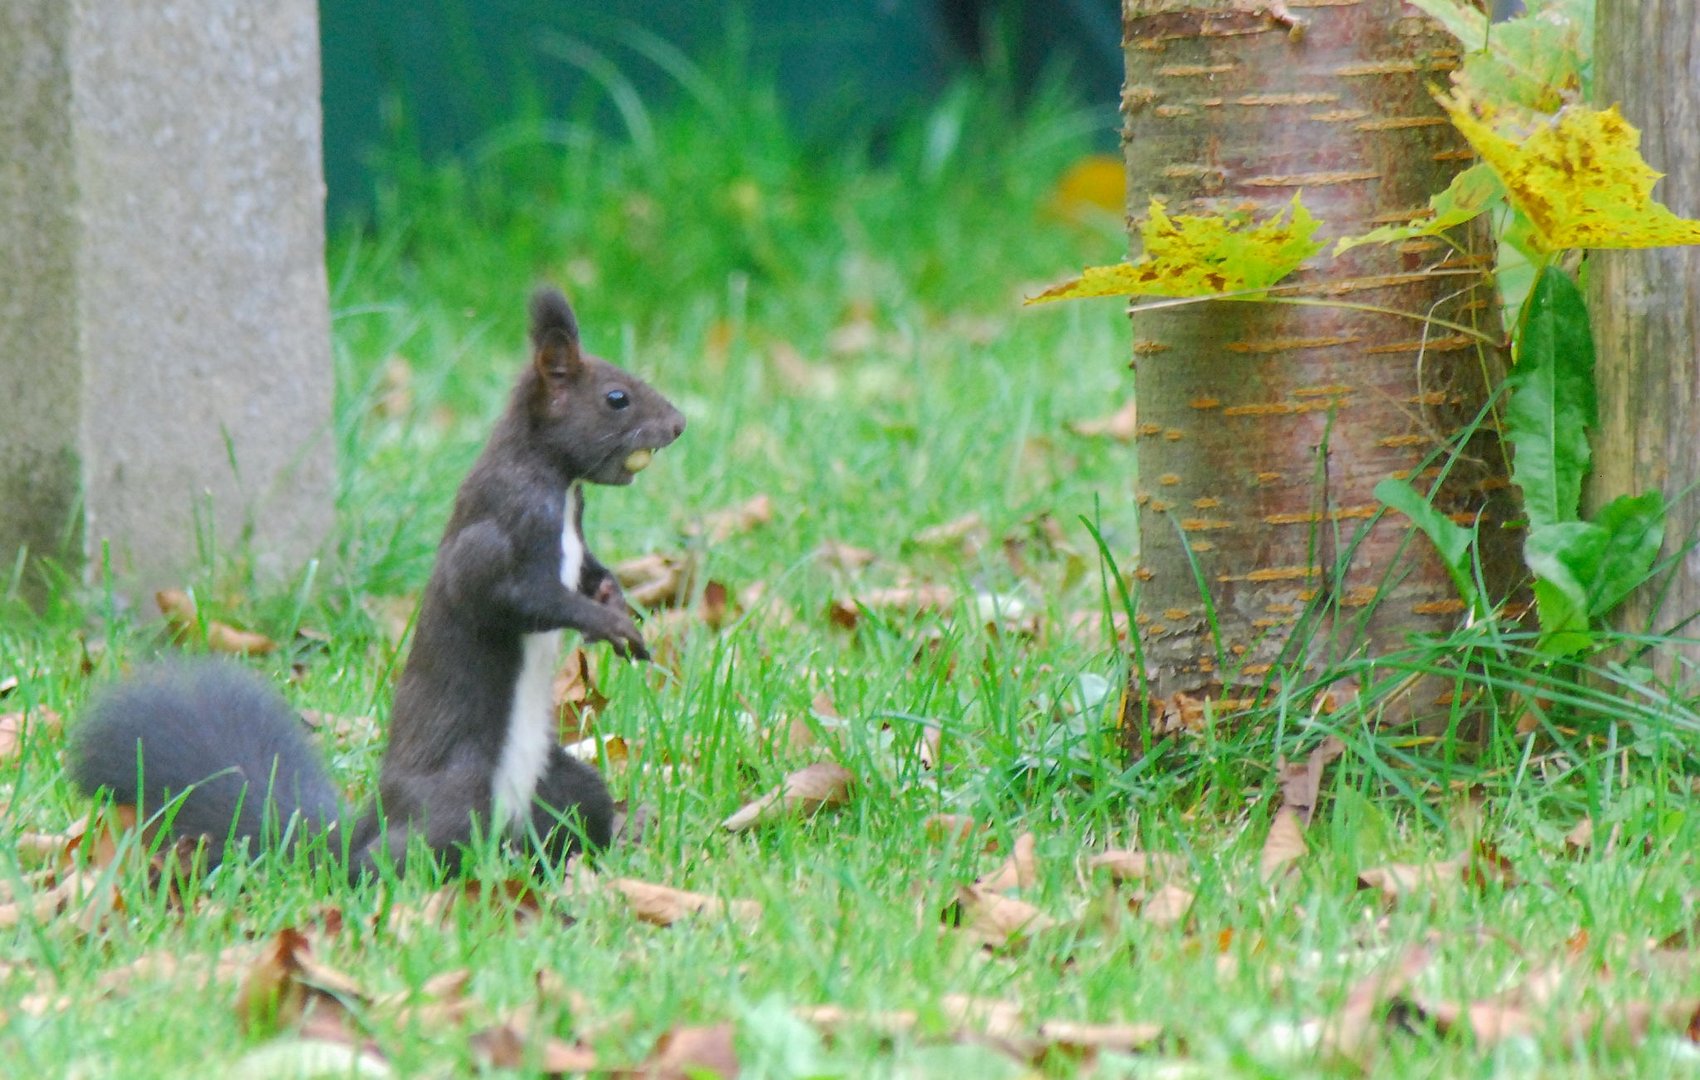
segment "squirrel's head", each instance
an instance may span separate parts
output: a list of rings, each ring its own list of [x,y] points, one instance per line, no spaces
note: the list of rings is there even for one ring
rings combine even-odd
[[[627,484],[648,464],[653,452],[674,442],[685,428],[685,418],[668,400],[641,379],[604,360],[582,352],[576,317],[563,294],[547,285],[534,292],[530,308],[533,355],[530,410],[536,433],[547,451],[570,476],[602,484]]]

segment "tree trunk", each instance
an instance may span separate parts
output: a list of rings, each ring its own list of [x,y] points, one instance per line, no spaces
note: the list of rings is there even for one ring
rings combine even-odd
[[[1637,591],[1618,613],[1619,626],[1632,631],[1651,629],[1700,638],[1694,615],[1700,611],[1700,554],[1693,549],[1700,509],[1691,487],[1700,476],[1700,251],[1688,247],[1595,253],[1590,259],[1590,306],[1597,347],[1597,382],[1601,425],[1596,437],[1588,502],[1596,507],[1621,494],[1658,488],[1670,501],[1664,556],[1680,555],[1668,582]],[[1639,0],[1633,3],[1602,3],[1596,16],[1596,96],[1602,105],[1619,103],[1626,118],[1642,130],[1641,154],[1666,175],[1654,194],[1680,216],[1700,217],[1700,3],[1695,0]],[[1699,643],[1655,653],[1668,672],[1673,661],[1700,662]]]
[[[1336,259],[1321,254],[1295,279],[1330,306],[1214,301],[1133,316],[1141,430],[1138,451],[1141,540],[1139,623],[1146,683],[1129,694],[1129,711],[1174,695],[1243,697],[1266,685],[1269,674],[1399,648],[1414,631],[1443,631],[1457,624],[1465,605],[1429,543],[1391,512],[1371,527],[1380,506],[1371,491],[1384,477],[1408,477],[1423,491],[1438,481],[1437,505],[1465,525],[1478,521],[1489,594],[1503,597],[1517,562],[1518,537],[1501,525],[1511,516],[1505,457],[1493,430],[1480,431],[1448,468],[1447,448],[1483,407],[1499,373],[1499,352],[1448,322],[1500,339],[1500,317],[1482,272],[1492,262],[1486,234],[1462,236],[1466,251],[1429,241],[1357,248]],[[1294,30],[1277,17],[1282,5],[1222,0],[1124,0],[1124,138],[1131,212],[1141,216],[1151,195],[1163,196],[1171,213],[1276,212],[1298,192],[1329,240],[1414,216],[1472,157],[1429,93],[1460,60],[1457,44],[1414,8],[1394,0],[1288,5],[1306,24]],[[1404,716],[1433,711],[1433,689],[1398,706]]]

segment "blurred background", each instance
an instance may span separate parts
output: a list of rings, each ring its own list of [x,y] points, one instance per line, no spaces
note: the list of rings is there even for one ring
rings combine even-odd
[[[1101,112],[1100,149],[1115,150],[1115,104],[1122,75],[1118,0],[847,0],[820,6],[775,0],[710,5],[693,0],[610,0],[589,4],[542,0],[421,0],[403,5],[371,0],[323,0],[321,5],[326,165],[332,222],[367,216],[376,194],[374,175],[382,151],[438,162],[486,154],[517,120],[551,118],[564,139],[574,124],[640,137],[652,111],[678,106],[680,97],[712,91],[700,84],[704,70],[733,65],[752,83],[773,87],[789,128],[804,142],[878,141],[901,117],[940,93],[964,73],[989,70],[1019,96],[1044,79],[1065,85]]]

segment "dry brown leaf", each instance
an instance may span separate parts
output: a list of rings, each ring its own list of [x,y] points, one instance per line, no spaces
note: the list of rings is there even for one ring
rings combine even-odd
[[[1061,924],[1030,903],[976,885],[956,887],[956,898],[944,913],[945,923],[958,928],[987,947],[1000,948]]]
[[[716,546],[735,536],[742,535],[771,522],[774,515],[773,501],[769,495],[759,494],[734,507],[704,515],[700,521],[687,527],[685,531],[687,535],[700,537],[709,546]]]
[[[397,419],[412,412],[414,405],[414,394],[413,390],[414,372],[412,364],[403,356],[391,355],[382,365],[378,396],[374,404],[374,411],[380,416],[391,419]]]
[[[736,1077],[741,1067],[736,1053],[734,1028],[729,1022],[714,1025],[676,1028],[663,1033],[651,1053],[639,1067],[628,1074],[658,1080],[698,1080],[703,1076]]]
[[[1460,884],[1466,860],[1459,858],[1422,864],[1390,864],[1361,871],[1357,878],[1358,889],[1372,889],[1380,892],[1384,900],[1390,903],[1404,897],[1420,893],[1432,893],[1452,890]]]
[[[93,889],[98,879],[94,872],[74,871],[60,876],[56,883],[25,898],[0,903],[0,929],[9,929],[26,922],[42,923],[96,896]],[[116,893],[114,889],[112,900],[116,903]]]
[[[952,1025],[958,1028],[970,1028],[996,1038],[1019,1038],[1028,1031],[1022,1007],[1015,1002],[957,994],[945,994],[939,1001],[940,1011]]]
[[[1154,1023],[1129,1023],[1093,1024],[1054,1020],[1041,1022],[1038,1029],[1038,1038],[1042,1043],[1075,1051],[1106,1051],[1129,1054],[1148,1048],[1162,1037],[1164,1030],[1162,1025]]]
[[[837,763],[824,761],[812,764],[789,774],[777,788],[745,806],[722,822],[722,828],[734,832],[744,831],[757,824],[791,816],[811,816],[826,807],[842,805],[848,801],[854,777]]]
[[[1282,762],[1280,766],[1280,785],[1282,805],[1293,809],[1299,813],[1302,825],[1309,827],[1319,798],[1322,777],[1325,767],[1343,754],[1344,745],[1337,737],[1329,736],[1301,763]]]
[[[195,600],[184,590],[162,590],[156,593],[156,602],[168,625],[179,638],[192,637],[197,629],[203,629],[206,647],[216,652],[244,656],[265,656],[277,651],[277,643],[263,634],[242,630],[221,621],[208,619],[203,625],[198,618]]]
[[[996,870],[975,881],[979,888],[996,892],[1001,892],[1031,887],[1037,882],[1036,840],[1032,832],[1025,832],[1015,839],[1010,855]]]
[[[0,763],[13,761],[21,755],[24,744],[58,732],[62,727],[62,718],[58,712],[47,706],[37,706],[30,710],[8,713],[0,715]]]
[[[250,1034],[298,1027],[311,1010],[332,1014],[347,1013],[342,998],[364,1001],[365,995],[351,978],[315,959],[308,935],[290,927],[276,934],[264,947],[247,972],[237,996],[236,1009],[242,1028]]]
[[[362,598],[361,607],[374,622],[392,648],[399,649],[410,632],[420,604],[420,598],[416,595],[394,596],[375,596],[369,595]]]
[[[971,512],[952,521],[924,528],[914,534],[912,541],[917,547],[928,548],[958,547],[964,555],[971,556],[983,547],[988,537],[988,532],[980,513]]]
[[[1140,906],[1140,915],[1146,921],[1158,927],[1174,926],[1185,922],[1195,901],[1195,896],[1191,891],[1174,884],[1165,884],[1144,899]]]
[[[1183,857],[1170,853],[1156,853],[1129,849],[1107,850],[1088,859],[1088,868],[1106,870],[1115,881],[1142,881],[1153,878],[1171,879],[1183,876],[1188,872],[1188,863]]]
[[[989,825],[976,821],[972,816],[957,814],[941,813],[928,816],[922,823],[923,831],[928,840],[935,842],[956,842],[972,840],[978,835],[984,837],[983,850],[989,853],[998,850],[999,844],[995,836],[989,835]]]
[[[1594,836],[1594,824],[1591,817],[1584,817],[1564,836],[1564,843],[1567,850],[1572,853],[1580,853],[1588,851],[1592,848]]]
[[[1123,443],[1131,443],[1138,435],[1138,414],[1136,402],[1130,399],[1123,407],[1113,414],[1101,418],[1068,422],[1068,429],[1082,437],[1107,437]]]
[[[1366,1066],[1375,1048],[1374,1037],[1378,1030],[1375,1014],[1383,1003],[1403,995],[1407,986],[1431,963],[1432,956],[1427,946],[1413,946],[1405,951],[1395,963],[1380,968],[1354,984],[1339,1012],[1321,1021],[1321,1047],[1331,1053]]]
[[[319,732],[321,736],[330,738],[340,745],[350,747],[362,747],[375,745],[382,739],[376,717],[364,715],[354,716],[328,713],[315,710],[301,710],[303,721]]]
[[[816,548],[815,557],[818,561],[843,573],[853,574],[867,567],[878,557],[873,550],[858,547],[836,540],[829,539]]]
[[[907,1010],[891,1010],[873,1011],[849,1009],[836,1005],[801,1006],[793,1009],[794,1015],[827,1035],[835,1035],[848,1030],[858,1028],[877,1031],[888,1036],[907,1034],[915,1029],[919,1022],[918,1013]]]
[[[486,1068],[505,1069],[534,1069],[547,1076],[596,1071],[600,1064],[595,1054],[590,1048],[545,1035],[539,1044],[523,1024],[513,1022],[487,1028],[473,1034],[469,1039],[474,1059]]]
[[[695,578],[695,562],[691,557],[657,552],[622,562],[613,567],[613,571],[631,604],[644,609],[675,607],[684,603],[689,597]]]
[[[1307,854],[1308,848],[1304,838],[1304,828],[1300,814],[1291,807],[1283,806],[1277,810],[1260,855],[1260,878],[1266,883],[1272,882],[1287,872],[1293,864]]]
[[[606,707],[608,700],[596,686],[593,662],[585,649],[577,648],[569,652],[556,674],[553,682],[552,697],[558,720],[557,742],[572,742],[589,735],[595,717]]]
[[[957,600],[957,592],[953,587],[934,585],[920,585],[874,590],[851,597],[836,599],[829,608],[829,618],[833,624],[845,629],[855,629],[859,623],[864,609],[886,615],[917,616],[951,611]]]
[[[1471,853],[1450,859],[1421,864],[1391,864],[1362,871],[1357,877],[1358,889],[1374,889],[1380,892],[1384,901],[1391,903],[1403,898],[1424,893],[1444,893],[1465,884],[1483,888],[1490,881],[1508,888],[1516,883],[1515,873],[1510,863],[1489,844],[1480,841]]]
[[[923,725],[917,751],[919,762],[923,769],[931,770],[938,767],[942,759],[942,729],[931,724]]]
[[[641,921],[658,926],[668,926],[687,918],[699,915],[709,918],[717,918],[727,914],[740,922],[754,922],[760,918],[762,908],[758,902],[745,900],[724,901],[720,898],[627,878],[612,879],[608,884],[624,896],[636,917]]]

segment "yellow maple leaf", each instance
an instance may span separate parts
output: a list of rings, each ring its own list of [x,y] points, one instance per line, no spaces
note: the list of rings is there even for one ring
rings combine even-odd
[[[1639,153],[1640,134],[1614,107],[1604,110],[1569,104],[1551,118],[1541,118],[1528,125],[1460,92],[1438,97],[1456,127],[1503,183],[1509,202],[1531,222],[1535,246],[1547,252],[1571,248],[1637,248],[1700,243],[1700,221],[1680,218],[1650,196],[1654,184],[1663,175],[1647,165]]]
[[[1203,297],[1231,293],[1245,293],[1240,299],[1260,299],[1263,291],[1287,275],[1325,245],[1312,239],[1319,225],[1295,194],[1290,206],[1261,223],[1253,224],[1250,214],[1167,216],[1161,199],[1152,198],[1142,231],[1144,254],[1137,260],[1111,266],[1086,268],[1080,277],[1051,288],[1026,301],[1030,304],[1066,299],[1103,296]]]

